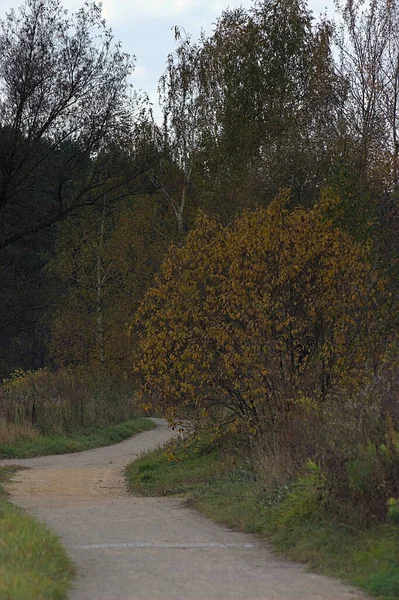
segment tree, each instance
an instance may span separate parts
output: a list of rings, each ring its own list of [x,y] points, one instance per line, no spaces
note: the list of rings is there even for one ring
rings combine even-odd
[[[49,265],[50,272],[61,281],[64,292],[57,303],[51,329],[51,350],[57,365],[87,365],[98,374],[115,373],[119,375],[128,367],[131,354],[131,343],[127,334],[128,325],[132,319],[137,306],[158,270],[170,241],[168,235],[173,217],[165,208],[162,195],[138,196],[124,200],[116,206],[110,200],[106,205],[82,208],[77,218],[71,218],[63,226],[58,237],[56,255]]]
[[[192,42],[188,35],[184,40],[181,30],[175,27],[175,40],[180,42],[175,54],[169,54],[167,61],[167,67],[159,82],[159,92],[160,102],[163,112],[163,133],[165,146],[168,151],[169,164],[164,165],[168,175],[160,178],[158,173],[153,175],[153,183],[155,188],[162,192],[172,209],[176,219],[178,231],[181,237],[187,230],[188,195],[192,186],[192,178],[196,153],[201,133],[201,119],[204,115],[203,106],[206,101],[199,77],[200,61],[200,47]],[[167,180],[174,170],[174,180],[178,182],[177,186]]]
[[[110,155],[105,150],[108,143],[125,134],[131,125],[133,104],[128,79],[133,67],[131,60],[113,40],[112,34],[101,17],[101,5],[87,2],[76,14],[69,15],[62,7],[60,0],[29,0],[19,9],[10,11],[0,27],[0,249],[39,231],[66,217],[86,202],[97,203],[109,190],[108,168]]]
[[[346,154],[345,158],[351,175],[350,199],[352,203],[352,212],[358,215],[357,225],[363,214],[369,220],[373,217],[379,226],[373,235],[378,238],[380,246],[388,245],[384,251],[386,255],[398,254],[396,243],[399,211],[398,206],[399,190],[399,3],[389,0],[371,0],[371,2],[347,0],[341,3],[337,1],[337,7],[342,19],[341,25],[337,32],[336,41],[340,54],[338,68],[346,91],[343,103],[344,132],[345,143],[341,144],[341,158]]]
[[[330,142],[335,132],[339,98],[331,51],[332,26],[325,18],[315,25],[304,2],[297,0],[269,0],[255,3],[251,10],[240,9],[225,11],[217,22],[214,33],[208,38],[203,35],[196,45],[188,38],[182,40],[175,55],[169,58],[166,75],[162,80],[170,145],[184,158],[186,167],[182,166],[182,171],[190,174],[190,190],[194,189],[196,203],[207,210],[221,215],[226,223],[243,207],[269,202],[282,186],[291,187],[295,203],[311,202],[317,199],[321,187],[325,181],[332,161]]]
[[[373,162],[387,149],[388,137],[387,120],[389,109],[385,115],[384,98],[388,92],[388,83],[391,76],[387,68],[388,49],[392,44],[392,19],[394,15],[394,3],[378,0],[374,0],[366,7],[364,2],[356,2],[348,0],[343,4],[337,4],[342,18],[341,26],[336,37],[337,44],[340,51],[340,72],[346,83],[346,99],[344,109],[346,120],[351,132],[359,147],[359,160],[358,169],[367,175]]]
[[[186,419],[194,419],[210,413],[217,421],[238,419],[247,425],[261,426],[264,415],[270,419],[289,413],[301,398],[320,406],[344,390],[348,394],[361,388],[376,375],[386,345],[390,296],[384,289],[384,280],[371,267],[367,252],[346,233],[336,228],[327,213],[337,199],[326,193],[312,210],[288,210],[289,194],[284,193],[266,208],[245,212],[228,227],[223,227],[216,221],[201,215],[182,248],[172,248],[162,267],[160,275],[139,306],[136,321],[139,343],[136,366],[146,400]]]
[[[42,368],[48,360],[47,346],[49,335],[49,324],[54,302],[59,292],[57,282],[52,279],[45,268],[53,249],[53,232],[47,229],[42,232],[34,238],[26,238],[24,245],[10,245],[0,253],[0,280],[1,284],[0,301],[0,380],[10,374],[17,367],[25,370]]]

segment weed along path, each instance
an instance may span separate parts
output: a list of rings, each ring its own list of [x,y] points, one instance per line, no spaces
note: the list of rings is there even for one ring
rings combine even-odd
[[[167,441],[172,436],[162,420],[155,420],[158,426],[155,430],[142,433],[117,445],[75,454],[20,460],[1,461],[0,465],[19,464],[32,468],[18,473],[9,488],[13,501],[47,523],[61,537],[69,555],[76,565],[77,576],[70,596],[70,600],[150,600],[205,599],[324,600],[360,600],[364,595],[334,580],[305,572],[302,567],[279,559],[257,537],[235,532],[208,521],[176,499],[132,497],[125,491],[123,469],[134,457]]]

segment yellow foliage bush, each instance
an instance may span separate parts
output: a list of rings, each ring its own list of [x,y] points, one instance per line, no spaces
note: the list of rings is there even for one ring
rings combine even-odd
[[[136,364],[143,396],[169,412],[172,418],[195,418],[207,413],[219,423],[239,420],[256,429],[261,420],[289,413],[296,405],[320,406],[344,388],[349,394],[358,391],[376,374],[386,346],[385,329],[390,299],[384,279],[373,270],[368,251],[346,233],[338,229],[327,215],[329,206],[337,200],[325,193],[319,204],[310,210],[299,207],[292,210],[288,209],[289,192],[285,191],[266,208],[246,211],[229,226],[224,227],[204,214],[198,216],[195,229],[187,236],[184,246],[171,248],[155,284],[147,293],[138,309],[135,325],[139,343]]]

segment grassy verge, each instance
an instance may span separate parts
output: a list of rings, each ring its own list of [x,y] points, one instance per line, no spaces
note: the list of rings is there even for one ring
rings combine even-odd
[[[162,449],[149,453],[127,467],[126,475],[131,491],[145,495],[184,495],[191,504],[206,516],[218,522],[243,531],[259,534],[271,540],[277,549],[290,558],[308,564],[311,569],[328,575],[337,576],[356,585],[382,600],[393,600],[399,598],[399,526],[376,526],[363,531],[355,529],[349,524],[336,522],[328,513],[312,517],[301,507],[303,518],[299,513],[297,494],[286,486],[276,486],[272,489],[266,489],[241,465],[233,462],[216,449],[197,442],[178,446],[172,459]]]
[[[0,599],[5,600],[61,600],[66,598],[73,574],[73,568],[62,547],[58,538],[43,525],[8,502],[6,494],[1,484],[14,475],[18,467],[5,467],[0,469],[0,530],[1,534],[0,551]]]
[[[74,433],[68,436],[40,435],[33,438],[23,438],[15,441],[9,444],[0,444],[0,458],[28,458],[43,455],[49,455],[76,452],[114,444],[123,441],[128,438],[137,433],[155,428],[155,424],[149,419],[139,417],[122,423],[103,426],[93,426]]]

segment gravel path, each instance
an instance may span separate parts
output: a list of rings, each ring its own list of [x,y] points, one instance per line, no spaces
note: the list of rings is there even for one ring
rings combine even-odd
[[[251,600],[358,600],[365,598],[359,592],[335,581],[318,575],[307,573],[300,566],[278,559],[259,538],[229,530],[205,519],[176,499],[131,497],[125,489],[123,471],[125,465],[144,451],[164,443],[172,436],[163,421],[156,418],[157,430],[145,432],[117,445],[75,454],[20,460],[0,461],[0,465],[18,464],[32,468],[19,472],[9,488],[15,503],[27,509],[59,534],[77,568],[77,576],[70,600],[178,600],[234,599]]]

